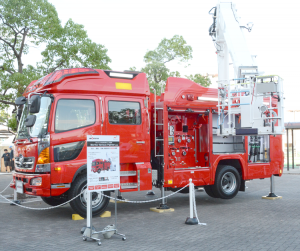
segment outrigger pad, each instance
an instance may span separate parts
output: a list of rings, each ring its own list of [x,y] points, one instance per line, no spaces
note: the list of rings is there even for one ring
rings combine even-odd
[[[278,199],[282,199],[282,196],[278,196],[273,193],[268,193],[270,194],[266,196],[262,196],[262,199],[274,200]]]
[[[151,210],[149,211],[157,212],[158,213],[171,212],[175,211],[174,208],[165,209],[161,209],[154,207],[149,209]]]

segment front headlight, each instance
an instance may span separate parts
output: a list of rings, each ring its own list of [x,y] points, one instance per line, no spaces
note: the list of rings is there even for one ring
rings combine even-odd
[[[42,178],[40,177],[35,178],[31,179],[31,185],[36,186],[41,186],[42,184]]]

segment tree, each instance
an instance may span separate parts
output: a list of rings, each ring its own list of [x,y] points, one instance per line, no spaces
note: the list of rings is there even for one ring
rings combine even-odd
[[[180,73],[178,71],[172,72],[167,68],[166,64],[174,60],[185,63],[192,59],[192,48],[186,42],[182,36],[176,35],[169,39],[165,38],[160,42],[158,46],[155,50],[149,51],[145,54],[144,59],[146,66],[140,70],[147,74],[149,85],[155,88],[157,93],[160,94],[160,90],[165,84],[166,79],[171,76],[180,77]]]
[[[164,88],[167,78],[172,76],[175,77],[181,77],[180,73],[177,71],[172,71],[165,65],[172,61],[176,60],[180,63],[188,63],[188,61],[192,59],[192,47],[187,44],[183,37],[178,35],[175,35],[170,39],[163,38],[155,50],[149,51],[145,54],[144,59],[146,66],[140,70],[147,74],[148,81],[150,86],[155,88],[157,93],[160,94],[162,88]],[[191,75],[188,78],[195,82],[204,86],[207,86],[211,84],[209,79],[204,77],[199,74]],[[131,70],[135,70],[136,68],[132,66]]]
[[[0,113],[0,125],[2,125],[7,126],[9,131],[12,132],[16,132],[17,128],[17,121],[15,117],[14,116],[10,116],[8,113],[3,110],[1,110]]]
[[[75,23],[70,19],[63,28],[58,17],[55,7],[46,0],[1,0],[0,5],[0,105],[0,109],[14,104],[15,97],[22,95],[25,89],[31,81],[39,78],[55,70],[63,68],[82,67],[99,67],[105,69],[109,69],[108,64],[112,60],[106,55],[107,51],[102,45],[94,43],[88,38],[87,34],[82,25]],[[42,53],[42,61],[37,63],[36,66],[28,65],[24,66],[23,61],[23,56],[29,53],[31,47],[39,46],[43,44],[47,47]]]
[[[211,80],[207,77],[209,76],[204,76],[200,74],[196,74],[194,75],[184,76],[187,78],[193,81],[194,82],[199,84],[205,87],[207,87],[211,85]]]

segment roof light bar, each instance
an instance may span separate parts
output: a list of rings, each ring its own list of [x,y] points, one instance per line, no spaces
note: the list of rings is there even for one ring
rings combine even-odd
[[[131,79],[135,76],[133,74],[123,73],[114,72],[110,72],[109,75],[110,77],[121,78]]]

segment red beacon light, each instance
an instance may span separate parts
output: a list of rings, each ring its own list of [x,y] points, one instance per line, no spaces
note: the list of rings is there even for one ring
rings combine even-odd
[[[187,100],[192,101],[194,101],[194,95],[190,94],[187,94]]]

